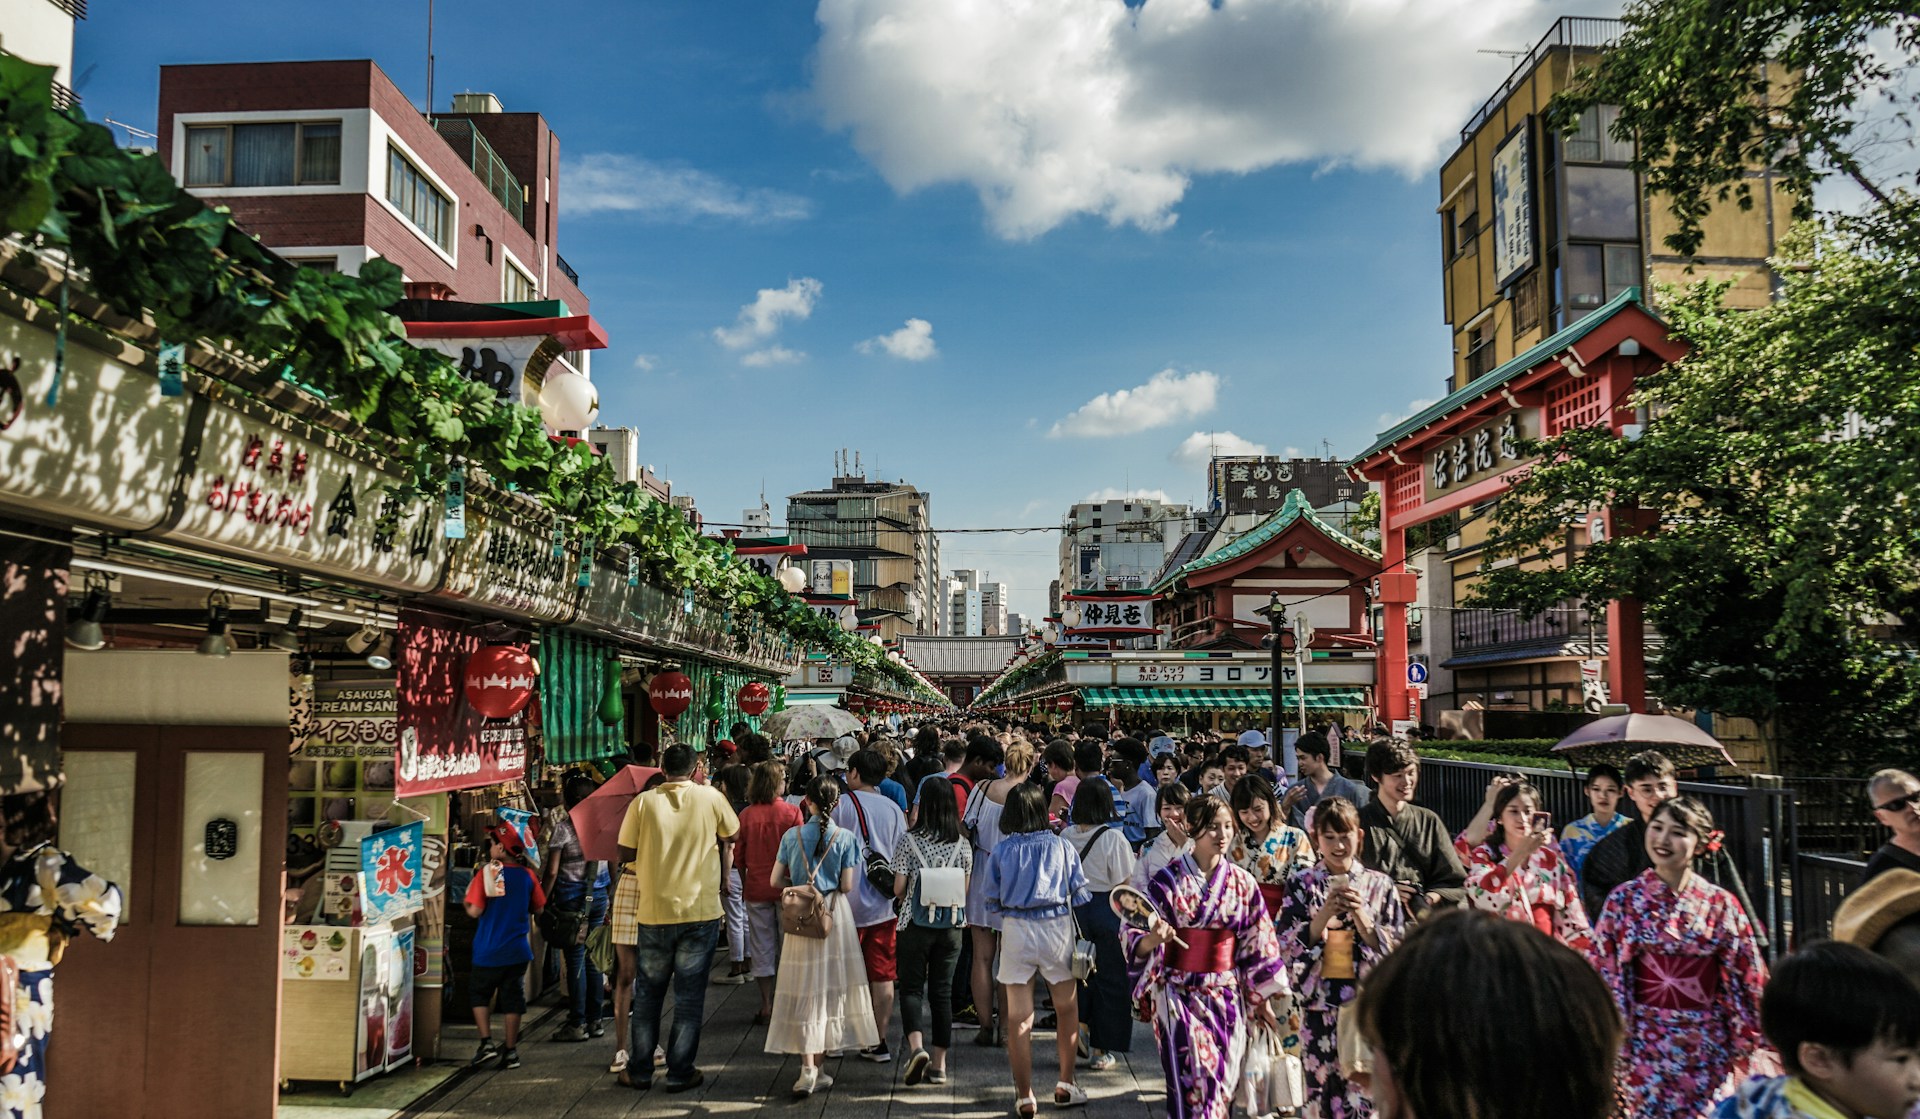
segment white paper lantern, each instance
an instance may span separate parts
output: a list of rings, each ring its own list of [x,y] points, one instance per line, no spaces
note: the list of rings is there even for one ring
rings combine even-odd
[[[551,370],[545,379],[540,392],[539,407],[546,425],[554,431],[583,431],[590,425],[599,411],[598,389],[585,377],[571,371]]]
[[[808,580],[806,572],[797,566],[789,565],[779,568],[776,577],[783,589],[792,594],[798,594],[808,586]]]

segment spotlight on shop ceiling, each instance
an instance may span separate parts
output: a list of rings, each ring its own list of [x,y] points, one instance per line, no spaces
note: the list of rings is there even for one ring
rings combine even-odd
[[[301,644],[298,632],[303,620],[303,608],[296,606],[292,611],[286,623],[268,639],[268,645],[272,648],[294,654],[301,652]]]
[[[105,578],[90,574],[87,581],[87,592],[77,617],[70,622],[66,634],[66,643],[71,648],[87,651],[99,650],[106,645],[102,624],[107,615],[110,603]]]
[[[370,623],[348,638],[346,644],[351,653],[363,656],[369,666],[379,670],[386,670],[393,666],[393,644],[391,636],[384,633]]]
[[[230,657],[232,650],[227,634],[229,607],[229,597],[221,592],[213,592],[207,598],[208,614],[207,632],[198,645],[196,651],[199,655],[220,658]]]

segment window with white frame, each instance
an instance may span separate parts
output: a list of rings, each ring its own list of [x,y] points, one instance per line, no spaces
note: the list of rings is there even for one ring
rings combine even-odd
[[[253,187],[339,184],[341,172],[341,121],[335,121],[226,124],[195,124],[185,128],[186,157],[185,180],[187,187]]]
[[[456,217],[455,204],[396,147],[390,147],[386,197],[419,231],[443,249],[451,251]]]
[[[502,298],[504,302],[531,302],[539,299],[537,285],[533,277],[518,266],[510,259],[504,259]]]

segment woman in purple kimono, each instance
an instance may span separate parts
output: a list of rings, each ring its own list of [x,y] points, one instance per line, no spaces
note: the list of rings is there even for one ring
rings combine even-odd
[[[1357,862],[1362,836],[1357,809],[1346,799],[1332,796],[1316,805],[1313,821],[1314,839],[1323,861],[1290,879],[1278,921],[1280,944],[1297,986],[1296,1007],[1301,1013],[1305,1086],[1320,1119],[1366,1119],[1375,1113],[1368,1090],[1346,1079],[1341,1067],[1336,1026],[1340,1008],[1355,999],[1361,981],[1398,945],[1405,932],[1406,914],[1392,879]]]
[[[1272,1030],[1279,1027],[1269,1000],[1290,992],[1277,937],[1254,878],[1225,857],[1233,841],[1233,813],[1217,796],[1198,796],[1186,803],[1186,819],[1194,848],[1155,874],[1146,891],[1161,919],[1150,932],[1129,927],[1124,930],[1130,956],[1142,969],[1133,993],[1152,1005],[1154,1030],[1167,1083],[1167,1111],[1170,1119],[1226,1119],[1240,1075],[1249,1014]]]

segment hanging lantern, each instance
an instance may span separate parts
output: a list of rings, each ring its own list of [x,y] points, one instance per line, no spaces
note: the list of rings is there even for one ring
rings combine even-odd
[[[786,709],[786,689],[784,685],[775,685],[773,692],[772,712],[777,713]]]
[[[510,645],[490,645],[477,651],[468,657],[462,674],[463,692],[469,704],[484,717],[492,719],[508,718],[524,709],[532,698],[536,673],[531,656],[524,648]]]
[[[572,371],[554,369],[549,371],[540,389],[539,408],[547,426],[554,431],[583,431],[589,426],[599,411],[598,389],[585,377]]]
[[[620,726],[624,721],[625,716],[624,701],[621,686],[622,665],[618,657],[611,657],[606,661],[603,694],[595,715],[605,726]]]
[[[654,675],[648,686],[649,704],[657,714],[670,719],[678,717],[690,707],[693,701],[693,684],[689,677],[675,668]]]
[[[1055,704],[1057,710],[1063,714],[1071,712],[1073,710],[1075,703],[1074,697],[1071,694],[1059,696]]]
[[[790,594],[798,594],[808,586],[808,577],[806,571],[796,565],[786,564],[779,568],[776,574],[776,578],[782,588]]]
[[[766,683],[752,682],[742,686],[736,694],[736,705],[743,714],[755,718],[765,713],[772,699],[772,691]]]
[[[717,721],[723,718],[725,714],[725,701],[716,691],[708,700],[703,710],[704,717],[710,721]]]

